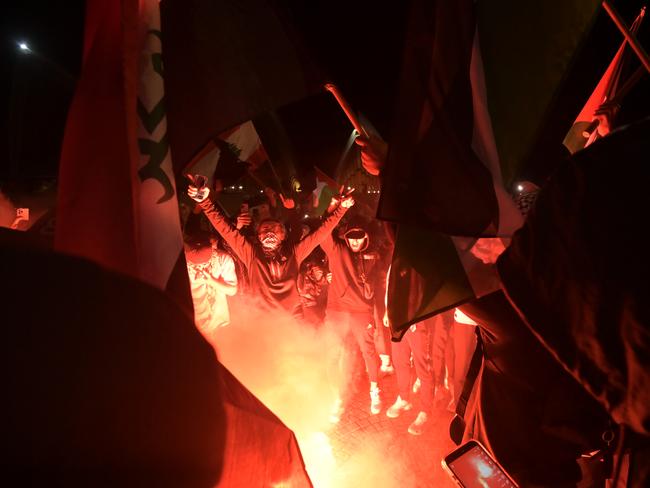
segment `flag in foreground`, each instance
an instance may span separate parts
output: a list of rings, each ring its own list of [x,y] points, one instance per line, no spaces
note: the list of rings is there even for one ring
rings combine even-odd
[[[55,247],[59,251],[84,257],[115,271],[135,277],[160,289],[168,288],[174,269],[185,269],[181,260],[182,240],[178,204],[167,137],[158,2],[154,0],[109,2],[90,0],[87,5],[83,60],[83,68],[69,113],[63,144],[59,178],[59,195]],[[182,300],[189,304],[187,277],[180,274]]]
[[[491,57],[484,70],[479,32],[490,40],[488,52],[494,49],[496,42],[488,26],[477,25],[485,10],[470,0],[455,2],[427,2],[413,1],[405,49],[399,101],[385,170],[378,217],[399,223],[388,291],[388,310],[394,338],[400,337],[409,325],[497,289],[499,283],[493,268],[475,257],[471,251],[478,238],[508,238],[524,222],[512,199],[504,189],[502,173],[502,153],[511,157],[522,152],[517,144],[496,144],[495,132],[508,126],[510,112],[499,111],[500,104],[488,103],[490,94],[498,95],[504,84],[494,73],[499,58]],[[579,10],[581,21],[572,27],[571,41],[549,47],[563,53],[576,37],[580,37],[595,8],[591,3]],[[522,140],[530,140],[541,121],[534,120],[534,124],[519,124],[527,130],[513,130],[510,134],[520,133]],[[526,97],[550,102],[552,90],[540,85],[539,90],[525,93]],[[538,26],[543,34],[548,25],[530,25],[531,37]],[[542,60],[555,60],[554,56],[542,56]],[[534,70],[545,69],[549,66],[534,66]],[[518,25],[516,30],[525,30],[526,26]],[[523,10],[515,5],[512,12]],[[541,118],[544,111],[535,109]]]

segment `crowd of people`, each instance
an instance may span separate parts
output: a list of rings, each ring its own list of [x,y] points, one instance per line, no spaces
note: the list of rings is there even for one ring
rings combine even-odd
[[[606,409],[569,374],[533,332],[534,325],[513,304],[519,288],[496,291],[411,326],[398,343],[389,340],[386,292],[393,243],[390,230],[370,216],[353,212],[354,194],[350,192],[337,195],[318,224],[305,228],[304,222],[284,220],[270,213],[255,220],[244,212],[229,221],[211,198],[209,189],[189,185],[188,193],[211,225],[212,240],[220,242],[234,263],[228,269],[240,269],[238,280],[247,284],[236,293],[256,297],[256,303],[267,311],[282,310],[290,312],[302,326],[329,329],[339,340],[328,353],[350,382],[366,374],[369,386],[369,412],[375,416],[383,411],[390,419],[414,410],[408,433],[419,436],[425,428],[433,408],[446,408],[457,414],[449,432],[456,442],[477,439],[488,447],[516,480],[526,486],[570,486],[595,480],[610,477],[615,450],[612,442],[618,428]],[[482,262],[506,268],[513,252],[529,245],[527,234],[518,233],[509,253],[480,238],[471,251]],[[369,173],[380,173],[385,152],[382,142],[360,139],[362,161]],[[533,211],[540,188],[531,183],[523,183],[515,200],[525,219]],[[398,396],[386,404],[381,390],[382,374],[396,373]],[[330,421],[339,422],[349,400],[349,388],[342,388],[332,410]],[[188,254],[190,270],[198,266]],[[235,316],[237,300],[231,300]]]
[[[336,385],[335,401],[331,409],[330,422],[338,423],[350,400],[358,379],[365,376],[369,385],[369,411],[373,416],[382,412],[393,419],[418,406],[408,432],[414,435],[421,435],[434,407],[454,411],[475,343],[474,326],[451,327],[455,320],[453,310],[413,325],[400,342],[391,342],[386,302],[387,281],[393,244],[390,230],[365,209],[373,207],[373,202],[355,207],[355,190],[350,188],[333,197],[325,215],[308,219],[310,200],[303,205],[289,198],[275,197],[272,190],[266,189],[254,215],[247,200],[240,206],[238,214],[228,217],[219,204],[218,189],[195,185],[195,177],[187,191],[195,206],[189,213],[185,227],[186,255],[194,303],[196,324],[208,341],[218,349],[217,330],[232,321],[235,328],[240,310],[252,307],[262,312],[288,315],[301,327],[327,331],[327,368],[344,381]],[[387,399],[381,389],[382,377],[396,374],[399,393],[396,399]],[[364,198],[369,192],[360,191],[358,198]]]

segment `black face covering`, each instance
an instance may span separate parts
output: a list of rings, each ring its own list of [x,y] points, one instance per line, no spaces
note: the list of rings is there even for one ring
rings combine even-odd
[[[345,238],[348,239],[361,239],[366,238],[367,234],[364,230],[360,229],[354,229],[345,233]]]

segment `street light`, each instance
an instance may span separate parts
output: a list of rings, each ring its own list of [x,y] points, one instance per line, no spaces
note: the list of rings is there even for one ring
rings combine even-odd
[[[29,46],[26,42],[23,41],[18,43],[18,48],[19,48],[21,52],[26,53],[32,52]]]

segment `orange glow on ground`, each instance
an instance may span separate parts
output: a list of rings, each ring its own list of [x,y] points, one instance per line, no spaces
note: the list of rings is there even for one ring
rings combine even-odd
[[[444,411],[433,412],[428,430],[418,438],[407,433],[408,426],[418,413],[414,410],[397,419],[386,418],[385,410],[397,396],[394,376],[385,377],[382,385],[384,408],[379,415],[370,415],[367,379],[361,375],[353,381],[354,394],[338,425],[329,423],[330,409],[342,380],[326,370],[325,345],[328,340],[325,329],[316,332],[298,324],[290,317],[272,317],[265,315],[245,318],[216,331],[211,339],[223,364],[294,432],[298,440],[308,473],[315,488],[381,488],[431,486],[448,487],[455,486],[441,468],[440,459],[454,448],[447,434],[451,413]],[[290,481],[276,486],[291,486]]]

